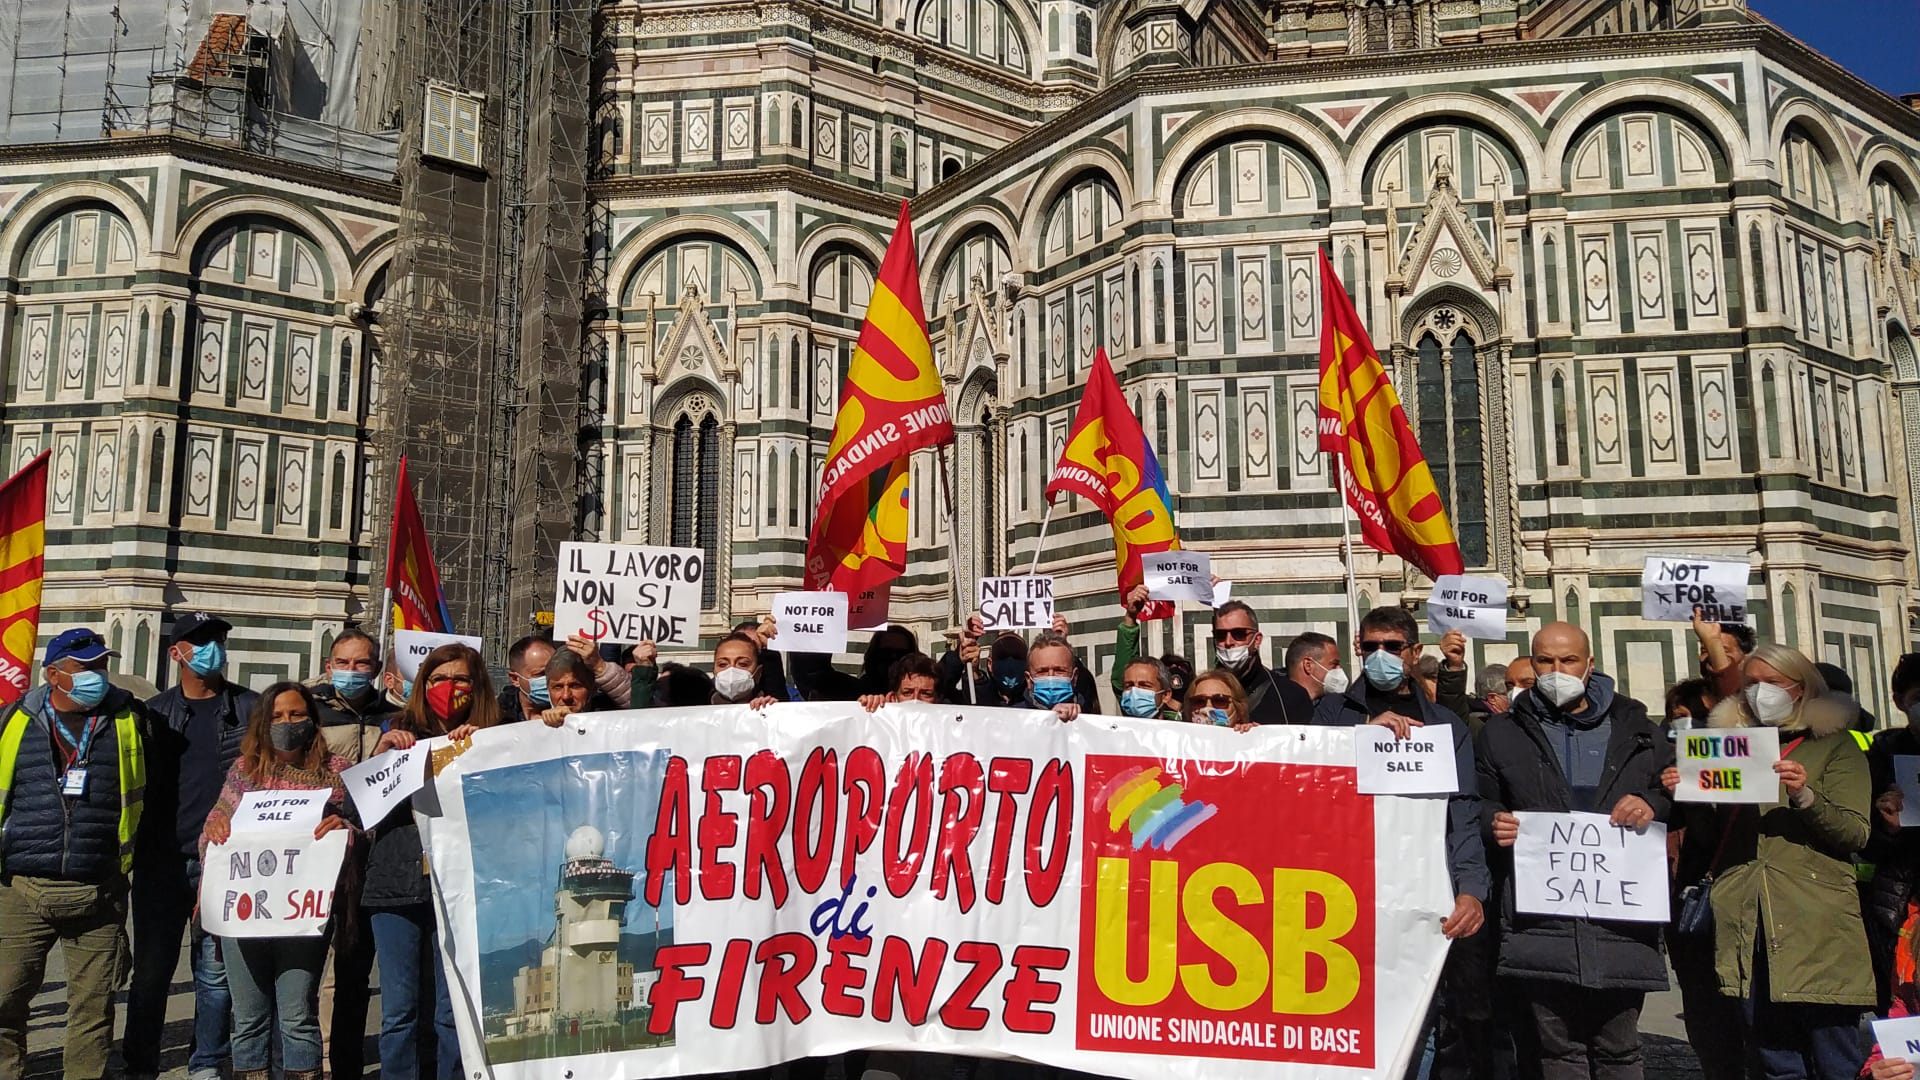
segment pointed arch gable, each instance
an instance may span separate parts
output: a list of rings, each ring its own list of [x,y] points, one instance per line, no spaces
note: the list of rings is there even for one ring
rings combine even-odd
[[[930,295],[938,286],[938,275],[957,248],[983,229],[992,233],[1008,253],[1012,273],[1022,274],[1031,268],[1022,264],[1022,253],[1008,238],[1018,236],[1020,232],[1017,222],[995,203],[984,201],[970,205],[923,236],[925,244],[920,265],[922,296]]]
[[[886,244],[880,237],[888,228],[887,224],[877,223],[874,228],[879,232],[847,223],[832,223],[815,230],[800,244],[795,257],[795,265],[809,276],[820,254],[829,247],[838,244],[854,248],[877,270],[884,260]]]
[[[1022,250],[1040,251],[1047,216],[1057,199],[1084,173],[1097,173],[1111,183],[1120,206],[1123,228],[1133,220],[1135,195],[1127,166],[1114,151],[1103,146],[1086,146],[1069,152],[1055,159],[1033,186],[1021,214],[1019,243]]]
[[[1160,169],[1153,188],[1154,212],[1171,216],[1178,182],[1194,158],[1224,139],[1244,131],[1254,135],[1273,136],[1294,144],[1294,148],[1316,166],[1328,184],[1332,201],[1338,205],[1341,193],[1348,187],[1346,156],[1315,127],[1296,114],[1265,107],[1247,107],[1220,113],[1198,122],[1188,121],[1162,155]]]
[[[1438,123],[1450,117],[1474,122],[1505,143],[1507,151],[1518,160],[1531,188],[1538,188],[1537,182],[1544,174],[1542,148],[1530,128],[1499,100],[1470,94],[1454,92],[1416,96],[1391,107],[1370,120],[1354,143],[1348,159],[1358,165],[1343,176],[1341,186],[1336,189],[1335,206],[1361,204],[1364,200],[1361,188],[1365,175],[1388,140],[1414,125]]]
[[[1876,174],[1884,171],[1897,182],[1897,186],[1903,187],[1906,196],[1920,206],[1920,169],[1913,160],[1889,143],[1882,142],[1872,146],[1863,154],[1858,172],[1864,186],[1869,185]]]
[[[152,254],[150,221],[141,203],[125,187],[97,180],[69,180],[36,191],[15,205],[5,217],[5,225],[0,230],[0,253],[4,253],[7,275],[19,277],[27,246],[44,225],[77,204],[93,202],[108,205],[123,217],[135,234],[136,267],[145,268]]]
[[[189,263],[205,239],[234,219],[245,217],[276,219],[284,226],[300,234],[319,249],[326,262],[329,276],[328,291],[337,298],[342,285],[354,281],[353,267],[335,231],[316,215],[292,201],[249,195],[240,195],[209,201],[196,210],[178,233],[173,251],[175,257]]]
[[[1752,151],[1738,122],[1721,99],[1693,87],[1667,79],[1647,78],[1606,85],[1591,93],[1581,95],[1556,121],[1544,149],[1545,170],[1539,174],[1544,190],[1558,190],[1573,143],[1595,117],[1639,101],[1664,104],[1690,117],[1707,137],[1716,140],[1734,181],[1750,176],[1753,170]]]

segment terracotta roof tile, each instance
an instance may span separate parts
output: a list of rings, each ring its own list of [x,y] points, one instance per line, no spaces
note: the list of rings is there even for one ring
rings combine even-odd
[[[217,14],[187,69],[187,75],[202,82],[209,77],[219,77],[231,74],[224,57],[243,52],[247,43],[249,30],[246,16],[233,14]]]

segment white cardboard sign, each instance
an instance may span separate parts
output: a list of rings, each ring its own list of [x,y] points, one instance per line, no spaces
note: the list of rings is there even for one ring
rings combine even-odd
[[[1384,795],[1451,794],[1458,792],[1459,780],[1451,724],[1415,728],[1406,740],[1396,738],[1391,728],[1369,724],[1355,727],[1356,778],[1360,794]]]
[[[840,592],[794,592],[775,595],[771,611],[777,631],[772,641],[772,648],[783,653],[810,653],[833,654],[846,652],[848,642],[848,596]]]
[[[343,784],[355,805],[362,827],[370,829],[384,821],[392,811],[423,786],[426,780],[425,747],[417,744],[412,748],[391,750],[344,770],[341,774]]]
[[[326,928],[349,837],[348,829],[336,829],[316,841],[310,830],[269,832],[244,837],[236,834],[224,844],[209,844],[204,857],[199,902],[201,924],[209,934],[232,938],[318,937]]]
[[[850,599],[848,630],[861,631],[882,629],[889,625],[890,609],[890,582],[863,591]]]
[[[1233,589],[1233,581],[1224,579],[1215,583],[1211,600],[1212,606],[1217,609],[1231,601]]]
[[[1920,1017],[1902,1017],[1894,1019],[1872,1020],[1872,1027],[1875,1040],[1883,1057],[1890,1060],[1902,1060],[1920,1065]]]
[[[1429,626],[1438,635],[1458,628],[1467,638],[1487,640],[1504,640],[1507,635],[1508,582],[1503,578],[1454,575],[1444,575],[1437,579],[1426,605]]]
[[[601,643],[630,644],[649,640],[661,645],[692,645],[698,641],[705,556],[699,549],[595,543],[565,542],[560,546],[553,630],[557,641],[578,634]]]
[[[1212,606],[1215,598],[1210,559],[1207,554],[1183,550],[1142,554],[1141,564],[1150,599],[1166,601],[1187,601]]]
[[[1516,812],[1520,829],[1514,848],[1514,876],[1517,910],[1523,913],[1608,920],[1664,923],[1670,919],[1665,824],[1655,822],[1642,831],[1612,825],[1605,814],[1583,813]]]
[[[1680,782],[1673,795],[1677,801],[1710,803],[1766,805],[1781,801],[1781,787],[1773,767],[1780,757],[1779,731],[1775,727],[1720,729],[1694,729],[1679,733],[1676,749]]]
[[[984,627],[987,631],[1051,628],[1054,614],[1054,578],[1048,575],[1009,577],[982,577],[979,584],[979,607]]]
[[[394,630],[393,659],[402,678],[410,682],[415,680],[420,664],[432,651],[446,644],[464,644],[479,652],[484,644],[481,637],[457,635],[422,631]]]
[[[1902,827],[1920,826],[1920,755],[1893,755],[1895,777],[1902,795],[1902,807],[1899,822]]]
[[[1685,556],[1651,555],[1646,558],[1643,571],[1642,619],[1659,622],[1691,622],[1696,607],[1700,608],[1707,622],[1744,622],[1747,616],[1747,592],[1750,575],[1748,561]]]
[[[269,790],[251,791],[244,794],[230,821],[231,832],[236,835],[247,835],[288,832],[304,830],[309,837],[321,821],[331,792],[325,789],[312,790]]]

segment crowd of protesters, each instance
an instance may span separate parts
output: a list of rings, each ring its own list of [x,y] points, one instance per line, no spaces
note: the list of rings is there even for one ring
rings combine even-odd
[[[1143,589],[1127,597],[1111,673],[1112,696],[1125,717],[1251,730],[1271,724],[1384,725],[1403,738],[1417,727],[1450,725],[1460,786],[1448,803],[1443,836],[1455,901],[1439,928],[1453,943],[1411,1075],[1482,1080],[1637,1080],[1644,1072],[1638,1019],[1646,994],[1678,985],[1689,1038],[1706,1079],[1908,1080],[1914,1067],[1874,1047],[1866,1019],[1920,1015],[1920,829],[1903,830],[1894,757],[1920,753],[1920,653],[1903,657],[1892,674],[1893,703],[1906,715],[1873,736],[1845,673],[1737,626],[1695,622],[1701,670],[1669,688],[1660,719],[1599,670],[1586,632],[1566,622],[1544,625],[1514,662],[1469,673],[1465,638],[1449,632],[1430,654],[1412,614],[1396,605],[1365,612],[1350,644],[1316,631],[1269,645],[1252,606],[1229,601],[1213,613],[1214,665],[1139,652]],[[651,642],[614,652],[581,638],[515,641],[498,691],[479,653],[456,643],[432,651],[408,683],[356,629],[339,635],[314,682],[279,682],[257,694],[225,679],[227,622],[200,612],[179,618],[167,641],[175,685],[143,703],[107,679],[112,650],[90,629],[67,630],[45,648],[39,684],[0,718],[0,1080],[23,1075],[30,1007],[57,944],[67,971],[64,1076],[82,1080],[109,1075],[116,990],[128,989],[121,1055],[125,1076],[157,1075],[168,992],[185,937],[194,986],[190,1077],[267,1078],[276,1061],[290,1079],[362,1075],[369,988],[378,970],[381,1076],[459,1075],[450,999],[440,975],[427,865],[410,808],[363,823],[342,795],[342,769],[421,739],[610,709],[803,701],[926,702],[1049,710],[1064,722],[1101,710],[1099,687],[1063,619],[1029,639],[969,621],[936,659],[898,625],[874,633],[857,672],[840,671],[828,657],[774,652],[772,620],[743,623],[715,645],[710,666],[664,662]],[[205,845],[225,841],[240,796],[258,789],[329,792],[317,835],[347,829],[349,845],[327,937],[221,941],[200,930],[194,911]],[[1511,852],[1525,811],[1598,811],[1624,827],[1669,826],[1674,919],[1665,926],[1518,913]],[[1676,802],[1675,737],[1694,726],[1778,728],[1782,801],[1755,807]],[[793,1067],[797,1077],[821,1073],[816,1060]]]

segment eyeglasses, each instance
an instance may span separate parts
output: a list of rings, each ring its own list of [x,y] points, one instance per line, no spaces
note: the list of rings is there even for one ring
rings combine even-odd
[[[1360,651],[1364,654],[1369,654],[1380,649],[1384,649],[1390,653],[1397,655],[1408,647],[1410,643],[1403,640],[1384,640],[1380,641],[1360,641]]]
[[[1232,706],[1235,700],[1229,694],[1215,694],[1213,695],[1195,695],[1187,700],[1190,707],[1196,707],[1204,705],[1222,709],[1226,709]]]
[[[1212,632],[1215,643],[1231,641],[1235,642],[1248,641],[1257,631],[1251,628],[1217,628]]]

